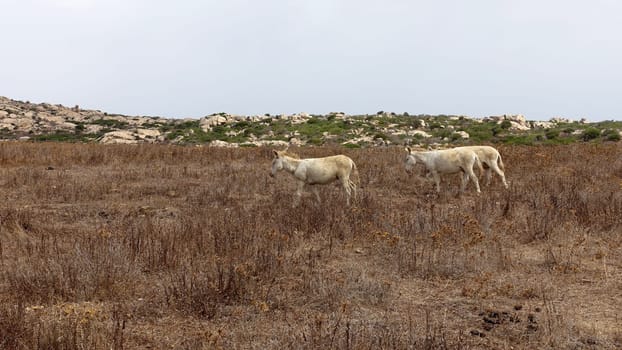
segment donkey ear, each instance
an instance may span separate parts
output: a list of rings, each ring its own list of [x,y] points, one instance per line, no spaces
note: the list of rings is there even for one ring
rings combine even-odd
[[[278,158],[279,156],[278,152],[276,150],[272,150],[274,155],[274,156]]]
[[[406,147],[405,149],[409,154],[412,153],[411,149],[409,148],[411,147]]]

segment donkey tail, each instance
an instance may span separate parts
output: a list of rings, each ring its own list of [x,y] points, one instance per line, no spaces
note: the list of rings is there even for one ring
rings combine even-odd
[[[351,172],[352,176],[350,178],[349,183],[355,197],[356,197],[357,187],[361,186],[360,185],[360,174],[354,161],[352,161],[351,164]],[[353,175],[356,178],[355,181],[352,178]]]
[[[503,171],[505,171],[504,163],[503,163],[501,155],[499,153],[498,158],[498,164],[499,168]]]

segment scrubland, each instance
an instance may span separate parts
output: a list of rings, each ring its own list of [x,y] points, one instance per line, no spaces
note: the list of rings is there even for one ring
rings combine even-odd
[[[510,187],[506,191],[497,178],[477,196],[471,187],[460,196],[458,175],[444,178],[440,196],[422,172],[408,176],[402,166],[405,151],[400,147],[357,149],[318,147],[291,149],[304,158],[345,153],[357,162],[361,186],[357,200],[349,208],[338,185],[321,187],[322,205],[316,205],[310,192],[296,209],[291,206],[296,182],[285,172],[270,179],[271,148],[226,149],[161,145],[114,145],[0,142],[0,349],[525,349],[612,349],[622,347],[622,147],[620,143],[555,146],[500,146]]]

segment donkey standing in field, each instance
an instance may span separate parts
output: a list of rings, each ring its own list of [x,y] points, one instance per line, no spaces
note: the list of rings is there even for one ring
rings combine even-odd
[[[349,206],[351,194],[356,198],[356,184],[349,177],[354,173],[358,173],[355,163],[352,159],[344,155],[340,155],[318,158],[299,159],[293,155],[288,155],[286,151],[279,151],[273,150],[275,158],[273,158],[270,176],[274,177],[278,171],[284,170],[292,174],[297,180],[298,187],[294,201],[294,206],[298,205],[305,185],[328,184],[339,179],[347,197],[347,203]],[[311,188],[316,197],[319,204],[320,202],[320,196],[316,187]]]
[[[409,148],[405,148],[408,153],[404,164],[407,172],[411,172],[418,161],[424,164],[426,168],[432,175],[435,181],[437,193],[440,193],[440,175],[445,174],[451,174],[461,172],[462,174],[461,192],[464,192],[469,178],[472,180],[475,185],[477,193],[480,193],[479,181],[473,171],[473,166],[477,165],[483,173],[481,162],[474,151],[466,149],[453,149],[426,151],[413,151]]]
[[[508,186],[504,173],[505,169],[501,156],[497,149],[493,147],[489,146],[465,146],[461,147],[457,147],[456,149],[464,149],[471,150],[476,153],[480,161],[483,165],[485,169],[486,186],[490,185],[492,175],[491,170],[495,172],[501,179],[504,186],[507,190]]]

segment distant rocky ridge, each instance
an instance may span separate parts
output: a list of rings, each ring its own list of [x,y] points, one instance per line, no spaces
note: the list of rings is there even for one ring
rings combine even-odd
[[[407,143],[440,135],[437,130],[443,130],[442,138],[467,139],[471,136],[465,126],[485,123],[502,126],[507,132],[522,132],[536,129],[543,130],[570,123],[585,124],[585,120],[576,122],[563,118],[554,118],[547,121],[528,121],[523,115],[501,115],[478,119],[465,116],[412,116],[383,112],[362,116],[351,116],[344,113],[331,113],[325,116],[318,116],[305,113],[278,116],[262,115],[245,116],[217,113],[195,119],[190,118],[180,119],[144,116],[130,116],[83,109],[78,106],[68,107],[57,104],[23,102],[0,96],[0,139],[25,140],[63,140],[93,142],[108,144],[121,143],[203,143],[221,147],[272,145],[300,145],[333,142],[354,145],[374,145],[396,143]],[[325,123],[315,130],[313,126],[318,125],[318,119]],[[343,129],[330,128],[329,121]]]

